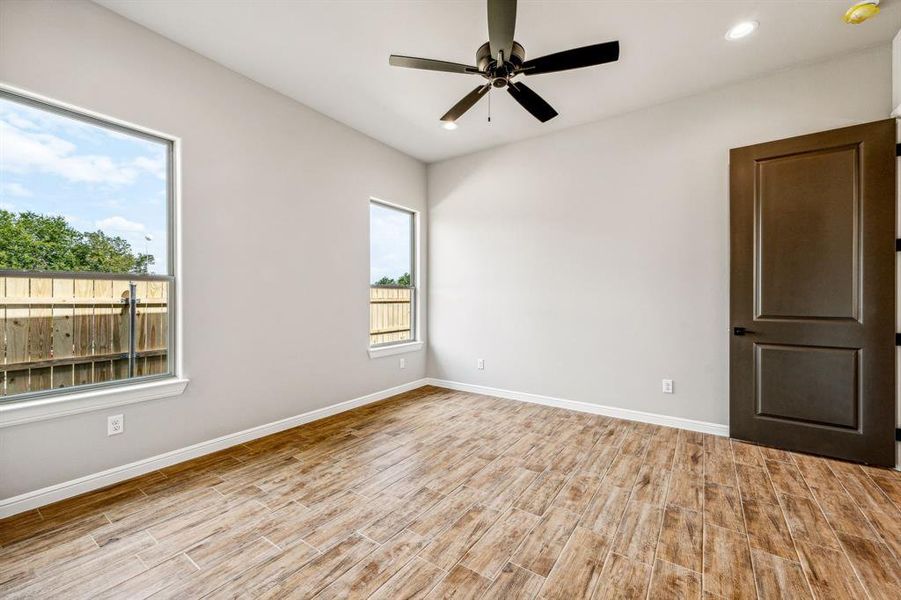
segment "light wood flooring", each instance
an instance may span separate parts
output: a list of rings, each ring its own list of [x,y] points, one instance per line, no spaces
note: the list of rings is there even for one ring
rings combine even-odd
[[[107,488],[0,521],[0,598],[16,598],[560,598],[901,598],[901,473],[781,451],[697,433],[429,387],[171,467]]]

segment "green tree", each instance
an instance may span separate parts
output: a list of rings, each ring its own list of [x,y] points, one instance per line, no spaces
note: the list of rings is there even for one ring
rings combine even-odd
[[[409,287],[411,284],[411,277],[410,273],[405,273],[396,279],[385,276],[373,283],[373,285],[394,286],[404,286]]]
[[[63,217],[43,215],[31,212],[15,213],[0,209],[0,268],[14,270],[90,271],[97,272],[147,273],[148,268],[154,261],[153,255],[134,253],[129,243],[121,237],[108,235],[99,230],[95,232],[81,232],[70,226]]]

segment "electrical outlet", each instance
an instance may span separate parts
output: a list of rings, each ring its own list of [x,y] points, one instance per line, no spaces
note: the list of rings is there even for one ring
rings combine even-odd
[[[485,366],[485,362],[484,359],[480,358],[478,359],[477,360],[477,369],[480,370],[484,370]]]
[[[673,394],[674,392],[673,380],[669,379],[662,379],[662,392],[668,394]]]
[[[406,365],[406,359],[404,358],[400,358],[399,361],[399,365],[400,369],[405,369]]]
[[[117,415],[109,416],[107,424],[108,426],[108,436],[118,435],[124,432],[124,415]]]

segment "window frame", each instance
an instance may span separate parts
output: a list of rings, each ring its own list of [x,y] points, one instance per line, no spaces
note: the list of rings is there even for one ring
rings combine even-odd
[[[420,328],[419,317],[420,311],[419,274],[419,238],[420,216],[419,211],[374,197],[370,197],[368,205],[369,209],[374,203],[378,206],[403,213],[410,216],[410,286],[392,285],[376,285],[370,282],[369,289],[377,288],[388,289],[411,289],[410,339],[382,343],[368,346],[369,353],[371,358],[402,353],[421,349]],[[371,270],[372,250],[372,242],[370,233],[369,255]],[[371,214],[369,220],[371,232]]]
[[[180,138],[14,87],[0,83],[0,98],[50,112],[103,128],[165,145],[167,157],[166,246],[167,247],[166,274],[99,273],[95,272],[0,270],[0,276],[47,278],[85,279],[124,278],[135,281],[148,280],[164,280],[169,284],[167,301],[168,323],[167,372],[104,382],[18,394],[0,398],[0,428],[13,425],[95,410],[99,407],[109,407],[181,394],[189,381],[183,377],[182,349],[181,288],[181,187],[180,170],[181,142]]]

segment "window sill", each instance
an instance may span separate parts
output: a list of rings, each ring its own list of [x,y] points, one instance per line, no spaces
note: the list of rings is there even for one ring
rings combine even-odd
[[[165,379],[130,385],[113,387],[106,389],[96,389],[0,405],[0,429],[28,423],[52,419],[119,406],[174,396],[181,395],[190,380],[182,378],[173,377]]]
[[[394,355],[422,350],[423,345],[423,341],[415,341],[387,346],[372,348],[368,350],[370,358],[376,358]]]

